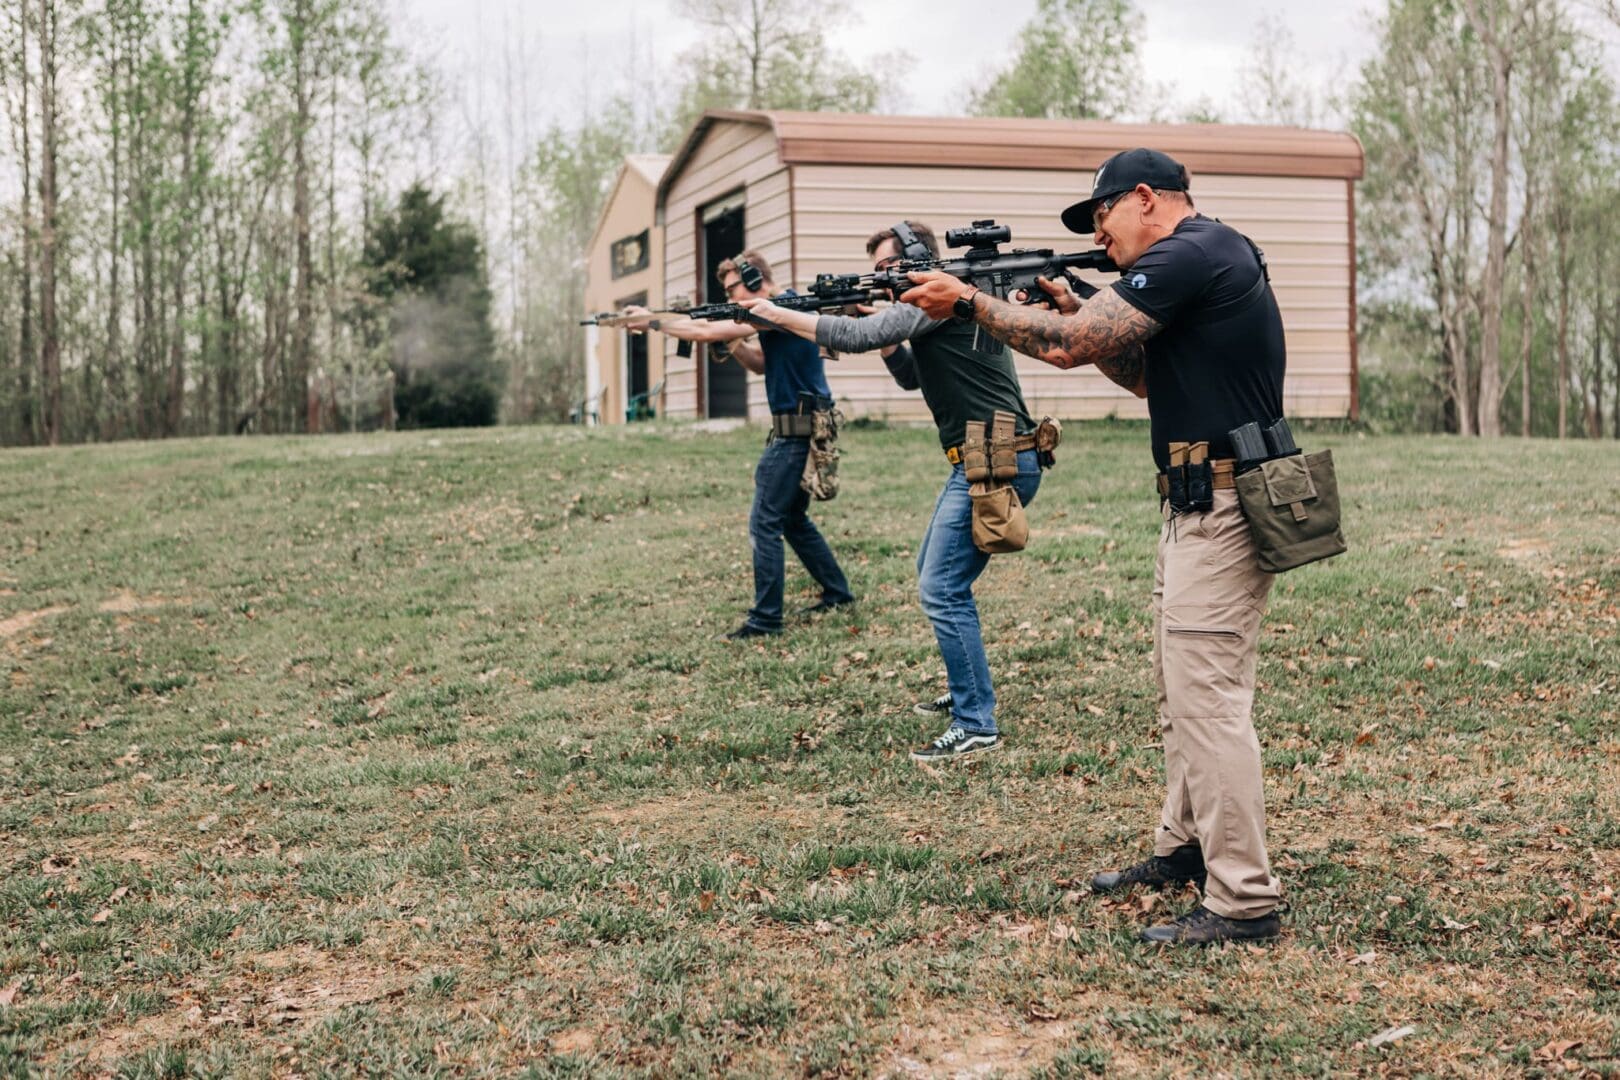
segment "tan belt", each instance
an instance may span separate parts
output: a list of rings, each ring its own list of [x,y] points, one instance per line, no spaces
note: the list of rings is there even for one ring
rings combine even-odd
[[[814,434],[813,415],[805,413],[777,413],[772,415],[772,431],[778,438],[808,438]]]
[[[1024,435],[1015,436],[1010,445],[1015,452],[1020,452],[1036,448],[1036,435],[1032,432]],[[962,449],[960,445],[945,448],[945,455],[950,463],[954,465],[962,464]]]
[[[1212,485],[1212,490],[1235,489],[1235,459],[1209,459],[1212,470]],[[1168,497],[1168,478],[1163,472],[1156,476],[1158,494],[1162,498]]]

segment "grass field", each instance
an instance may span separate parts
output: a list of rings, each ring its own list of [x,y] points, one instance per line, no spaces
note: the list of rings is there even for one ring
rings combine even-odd
[[[1620,1075],[1620,445],[1334,437],[1352,554],[1280,578],[1264,633],[1257,721],[1265,751],[1272,856],[1291,903],[1284,940],[1271,947],[1159,952],[1134,943],[1136,929],[1193,897],[1092,898],[1088,875],[1144,853],[1161,794],[1146,616],[1156,524],[1142,427],[1075,426],[1033,509],[1031,550],[995,560],[979,588],[1008,747],[979,764],[925,772],[904,751],[935,732],[909,706],[944,689],[941,665],[915,598],[912,557],[944,471],[931,430],[849,430],[842,496],[817,511],[862,600],[759,648],[713,641],[739,619],[751,590],[745,522],[759,429],[715,436],[667,426],[185,442],[0,453],[0,1073],[128,1075],[1191,1075]],[[814,599],[793,563],[790,605]]]

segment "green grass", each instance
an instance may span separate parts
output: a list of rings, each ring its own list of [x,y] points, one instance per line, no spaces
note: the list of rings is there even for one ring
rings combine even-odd
[[[758,430],[715,436],[667,426],[185,442],[0,453],[0,992],[0,1074],[226,1075],[948,1075],[966,1068],[1051,1077],[1199,1073],[1238,1075],[1620,1073],[1620,538],[1620,446],[1318,436],[1338,457],[1351,554],[1280,578],[1264,633],[1257,718],[1265,753],[1272,855],[1291,902],[1287,937],[1273,947],[1156,953],[1131,935],[1187,897],[1092,899],[1082,880],[1145,851],[1161,793],[1146,610],[1156,525],[1143,427],[1077,424],[1032,510],[1032,548],[994,561],[978,590],[1009,746],[993,759],[948,772],[916,769],[904,752],[934,731],[909,706],[942,690],[942,667],[915,598],[912,558],[944,472],[932,432],[865,427],[847,435],[843,495],[816,510],[862,602],[758,647],[720,644],[751,595],[746,519]],[[1406,1024],[1414,1034],[1377,1049],[1372,1036]],[[795,564],[789,604],[814,600]]]

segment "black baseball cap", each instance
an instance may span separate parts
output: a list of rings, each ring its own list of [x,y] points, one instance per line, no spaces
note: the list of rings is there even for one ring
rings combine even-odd
[[[1096,171],[1091,197],[1068,207],[1061,215],[1062,222],[1072,232],[1089,235],[1095,231],[1093,216],[1098,205],[1111,197],[1131,191],[1140,183],[1159,190],[1187,191],[1189,187],[1188,176],[1184,167],[1166,154],[1146,148],[1137,148],[1120,152],[1107,159]]]

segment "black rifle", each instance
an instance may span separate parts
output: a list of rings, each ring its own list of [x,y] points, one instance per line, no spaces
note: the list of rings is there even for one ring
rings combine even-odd
[[[823,311],[862,305],[886,298],[886,294],[875,292],[862,275],[853,274],[843,275],[820,274],[805,293],[771,298],[771,302],[779,308],[797,311]],[[751,315],[747,309],[732,303],[716,303],[689,308],[681,314],[688,319],[714,321],[727,320],[765,325],[770,324]]]
[[[992,220],[974,221],[970,227],[946,230],[946,245],[952,248],[969,248],[961,257],[905,260],[864,278],[867,286],[896,299],[913,285],[908,276],[911,272],[943,272],[974,285],[982,291],[1005,300],[1022,290],[1025,304],[1050,304],[1050,298],[1035,279],[1066,280],[1079,298],[1086,299],[1096,294],[1097,288],[1078,277],[1075,271],[1088,269],[1111,274],[1119,270],[1103,249],[1064,254],[1048,249],[1014,249],[1002,252],[998,245],[1011,242],[1011,229]]]

